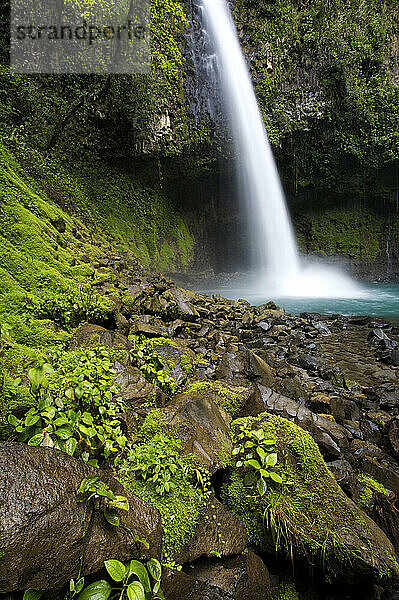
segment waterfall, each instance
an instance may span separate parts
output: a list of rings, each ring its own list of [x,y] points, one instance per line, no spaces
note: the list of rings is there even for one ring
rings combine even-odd
[[[292,275],[299,269],[299,259],[294,234],[292,229],[280,180],[245,60],[239,42],[231,15],[225,0],[203,0],[205,23],[216,49],[218,69],[239,161],[242,191],[249,200],[248,207],[250,229],[257,252],[253,260],[254,266],[259,267],[266,266],[268,277],[274,279]]]
[[[245,59],[241,49],[235,26],[226,0],[201,0],[203,26],[215,53],[207,63],[213,65],[219,78],[238,158],[242,200],[246,208],[251,239],[256,250],[252,262],[258,284],[264,286],[265,292],[277,295],[351,297],[358,291],[358,287],[346,276],[330,268],[317,266],[303,268],[301,263],[280,179]]]

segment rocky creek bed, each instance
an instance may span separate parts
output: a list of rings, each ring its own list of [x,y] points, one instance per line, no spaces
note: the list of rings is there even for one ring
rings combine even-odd
[[[153,275],[126,261],[106,267],[114,272],[114,281],[97,285],[98,294],[107,296],[115,287],[124,294],[105,327],[95,322],[80,325],[69,342],[69,354],[100,349],[111,351],[114,381],[108,383],[123,408],[114,417],[129,445],[144,452],[167,439],[186,466],[190,460],[198,480],[171,478],[175,485],[160,495],[155,485],[127,468],[121,450],[119,463],[103,458],[97,468],[55,448],[45,435],[37,448],[22,442],[11,431],[0,449],[0,593],[7,594],[33,588],[57,595],[80,570],[88,579],[101,571],[104,560],[158,557],[165,565],[162,586],[167,600],[262,600],[305,597],[287,575],[276,576],[275,559],[302,577],[345,586],[341,597],[352,597],[364,585],[369,598],[396,598],[399,588],[399,327],[377,318],[312,315],[289,316],[272,302],[256,307],[243,300],[233,301],[184,290],[165,277]],[[75,494],[83,478],[98,474],[112,491],[129,499],[129,511],[118,510],[123,527],[113,527],[105,518],[101,502],[84,505]],[[255,480],[245,478],[252,464],[240,464],[240,444],[250,445],[254,435],[270,444],[278,458],[265,467],[266,488],[259,491]],[[16,420],[24,417],[32,404],[12,409]]]

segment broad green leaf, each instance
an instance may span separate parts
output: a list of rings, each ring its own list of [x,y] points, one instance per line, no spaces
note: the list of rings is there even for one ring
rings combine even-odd
[[[262,447],[258,446],[256,449],[256,451],[260,458],[262,462],[263,463],[266,456],[266,452]]]
[[[33,446],[39,446],[42,442],[44,438],[44,434],[41,433],[34,436],[28,441],[28,445]]]
[[[48,416],[50,420],[54,419],[54,418],[56,414],[56,410],[54,406],[48,406],[47,409],[47,416]]]
[[[107,571],[113,580],[117,582],[123,581],[125,574],[125,567],[123,563],[117,560],[112,559],[104,562],[105,567]]]
[[[72,430],[68,427],[61,427],[56,429],[55,434],[63,440],[68,440],[72,435]]]
[[[32,589],[30,588],[25,591],[23,596],[23,600],[39,600],[41,597],[45,592],[44,591]]]
[[[66,452],[72,457],[77,447],[77,441],[76,439],[71,437],[71,438],[66,441],[65,446]]]
[[[265,493],[267,489],[267,485],[265,480],[261,477],[258,481],[257,484],[257,488],[260,495],[263,496]]]
[[[84,588],[78,597],[78,600],[107,600],[111,593],[112,589],[110,585],[106,580],[100,580],[96,581]]]
[[[276,473],[270,473],[270,478],[275,482],[281,484],[283,481],[281,476]]]
[[[32,385],[32,386],[36,388],[40,386],[43,381],[45,377],[45,373],[43,369],[41,368],[30,368],[28,372],[28,377]]]
[[[9,424],[15,427],[16,426],[18,425],[19,421],[13,414],[9,414],[7,419]]]
[[[25,419],[25,426],[29,427],[35,424],[41,419],[40,415],[36,414],[30,414],[32,415],[27,415]]]
[[[89,476],[91,477],[84,478],[81,482],[80,486],[77,491],[77,493],[84,493],[95,483],[100,479],[99,476]]]
[[[277,462],[277,455],[278,454],[274,453],[268,456],[266,460],[266,464],[269,466],[275,466]]]
[[[107,507],[104,512],[104,516],[108,523],[116,527],[120,526],[120,520],[118,514],[115,509],[109,508]]]
[[[135,574],[143,586],[146,593],[149,593],[151,590],[151,586],[150,581],[146,567],[139,561],[135,560],[132,560],[129,565],[129,570],[130,574]]]
[[[64,415],[58,416],[56,420],[55,418],[54,425],[56,425],[58,427],[65,425],[68,423],[68,418]]]
[[[151,576],[157,581],[160,581],[162,573],[162,569],[160,564],[158,560],[154,558],[151,558],[147,563],[146,567]]]
[[[140,582],[135,581],[130,584],[127,588],[127,595],[129,600],[145,600],[145,592],[143,586]]]
[[[232,452],[232,454],[233,456],[239,454],[240,450],[238,447],[235,447]]]
[[[87,425],[92,425],[93,421],[93,417],[90,413],[84,412],[82,416],[82,421]]]

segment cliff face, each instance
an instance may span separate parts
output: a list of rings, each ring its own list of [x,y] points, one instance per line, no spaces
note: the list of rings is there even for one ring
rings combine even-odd
[[[113,224],[120,216],[132,236],[121,235],[143,262],[163,271],[213,267],[218,270],[245,268],[246,243],[243,219],[234,190],[233,156],[221,115],[219,95],[198,76],[198,56],[203,50],[194,2],[182,0],[152,1],[152,76],[36,76],[24,77],[11,74],[6,64],[7,48],[3,41],[0,51],[3,58],[0,115],[2,140],[53,202],[66,202],[54,181],[61,168],[83,188],[85,210],[93,216],[99,212]],[[293,216],[300,245],[303,251],[347,256],[370,274],[394,273],[399,253],[399,237],[396,221],[399,193],[398,161],[399,157],[398,120],[399,111],[398,14],[394,0],[328,0],[269,0],[235,0],[233,8],[241,41],[249,63],[268,133],[273,145]],[[68,211],[84,211],[74,191],[70,192]],[[7,32],[7,11],[3,5],[0,26]]]

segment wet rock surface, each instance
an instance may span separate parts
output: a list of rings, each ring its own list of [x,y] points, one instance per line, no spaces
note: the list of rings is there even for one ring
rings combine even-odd
[[[176,560],[181,564],[191,562],[200,557],[224,556],[236,555],[242,552],[245,548],[247,544],[247,534],[244,527],[240,521],[215,498],[211,498],[209,506],[204,516],[198,526],[194,536],[180,552]]]
[[[130,303],[119,303],[113,330],[90,323],[79,328],[71,341],[70,349],[99,345],[130,350],[129,336],[155,341],[155,349],[177,384],[176,393],[168,394],[152,383],[137,365],[122,357],[114,363],[121,396],[127,401],[132,422],[141,422],[154,405],[160,407],[167,427],[181,440],[184,452],[194,454],[213,476],[226,482],[231,474],[227,463],[232,451],[231,420],[265,413],[284,418],[312,436],[328,464],[323,476],[331,478],[331,487],[348,507],[362,516],[362,525],[353,533],[342,530],[342,541],[363,559],[353,564],[337,559],[336,570],[345,581],[353,581],[354,569],[381,585],[381,573],[388,568],[386,553],[398,553],[399,527],[399,371],[398,362],[399,327],[377,318],[303,313],[300,317],[287,314],[272,302],[255,307],[244,300],[235,301],[181,289],[165,277],[153,275],[129,263],[115,270],[119,290],[130,294]],[[90,469],[64,455],[48,449],[27,449],[35,498],[23,492],[24,462],[18,459],[13,445],[3,445],[0,457],[4,465],[1,474],[15,468],[16,482],[5,480],[4,494],[15,494],[15,505],[20,504],[20,527],[32,527],[32,537],[13,532],[10,521],[0,539],[9,538],[12,572],[0,561],[0,590],[9,591],[31,587],[54,588],[76,575],[82,535],[82,504],[76,503],[76,488]],[[221,504],[219,491],[211,509],[201,517],[195,535],[181,551],[179,559],[184,565],[184,571],[166,573],[163,589],[168,599],[248,600],[269,598],[270,582],[265,565],[253,554],[240,555],[247,545],[247,535],[241,522]],[[105,557],[125,559],[137,556],[136,547],[125,531],[110,531],[99,513],[92,512],[92,543],[87,554],[87,573],[99,570]],[[132,497],[132,506],[141,506],[132,515],[131,527],[140,530],[140,537],[151,540],[151,552],[160,554],[161,532],[158,512]],[[36,554],[44,555],[41,564],[30,562],[29,553]],[[60,558],[57,539],[66,539]],[[42,512],[35,499],[44,498],[40,506],[50,506]],[[109,294],[110,287],[105,284],[98,291]],[[371,488],[364,485],[364,477],[371,477]],[[174,344],[156,341],[168,336]],[[66,532],[65,514],[73,533]],[[7,504],[0,502],[0,511],[6,512]],[[399,585],[395,577],[386,587]],[[19,556],[28,556],[24,566]]]
[[[169,600],[206,600],[270,600],[273,596],[273,592],[268,571],[262,560],[251,551],[244,555],[240,555],[223,560],[206,561],[202,560],[196,562],[182,572],[167,572],[163,582],[163,586]]]
[[[29,588],[48,590],[60,588],[78,573],[83,550],[83,561],[82,574],[94,573],[102,568],[104,561],[111,556],[120,560],[147,555],[159,556],[162,540],[161,520],[158,511],[139,498],[126,492],[120,484],[107,473],[94,469],[63,453],[46,448],[30,447],[24,444],[0,444],[0,547],[4,554],[0,564],[0,593],[22,590]],[[105,520],[101,506],[90,505],[86,507],[76,495],[83,478],[99,474],[115,493],[124,495],[129,499],[130,510],[121,516],[121,520],[127,529],[113,527]],[[137,544],[136,538],[147,540],[150,545],[149,551]]]

